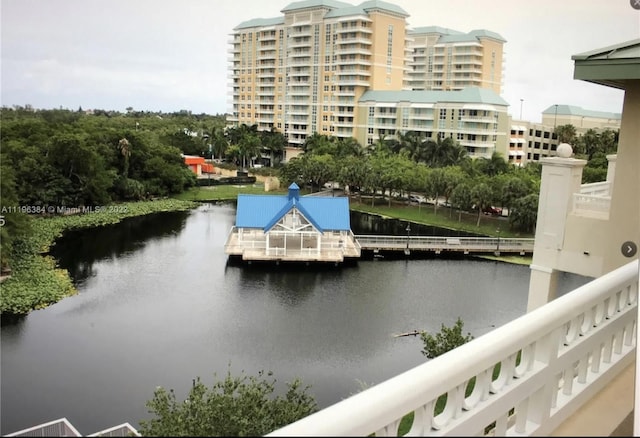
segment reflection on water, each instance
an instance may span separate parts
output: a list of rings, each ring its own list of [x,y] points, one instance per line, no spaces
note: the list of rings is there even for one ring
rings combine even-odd
[[[184,227],[189,212],[167,212],[129,218],[120,223],[93,228],[89,230],[84,229],[68,231],[51,246],[50,254],[59,261],[59,267],[68,270],[76,286],[81,285],[85,280],[94,275],[93,266],[97,260],[115,259],[125,254],[133,252],[142,248],[152,240],[168,236],[176,236]]]
[[[190,212],[163,214],[129,220],[115,226],[69,233],[51,250],[71,272],[81,293],[31,314],[12,325],[1,326],[1,434],[5,434],[64,416],[83,433],[92,433],[127,421],[138,428],[139,421],[150,419],[146,405],[157,385],[173,389],[180,400],[187,394],[193,378],[199,376],[209,383],[214,373],[224,375],[231,363],[233,371],[245,370],[249,374],[269,369],[281,383],[300,377],[322,408],[361,390],[359,382],[378,383],[424,362],[419,338],[396,338],[392,335],[416,329],[435,331],[461,317],[469,331],[476,337],[525,313],[530,268],[491,261],[435,259],[424,260],[362,261],[353,267],[265,265],[229,266],[223,247],[236,218],[234,205],[204,205]],[[567,274],[559,279],[561,293],[586,282],[584,278]]]
[[[355,235],[363,234],[406,236],[408,221],[396,219],[354,211],[350,212],[351,228]],[[463,231],[453,230],[415,223],[410,223],[410,236],[444,236],[467,237],[484,237],[484,235],[471,233]]]

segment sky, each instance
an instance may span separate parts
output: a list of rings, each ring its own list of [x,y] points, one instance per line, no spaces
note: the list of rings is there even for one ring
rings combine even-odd
[[[281,17],[281,11],[293,1],[278,0],[0,0],[1,74],[1,106],[30,105],[35,108],[100,109],[122,111],[131,106],[134,110],[171,112],[189,109],[192,113],[222,114],[231,110],[228,72],[230,35],[234,27],[248,19]],[[506,41],[502,97],[510,104],[509,112],[514,118],[540,122],[542,111],[556,104],[576,105],[588,110],[622,112],[623,91],[573,79],[573,55],[640,38],[640,10],[632,8],[632,0],[393,0],[408,13],[408,27],[439,26],[466,32],[476,29],[487,29],[500,34]],[[348,0],[353,6],[363,2]]]

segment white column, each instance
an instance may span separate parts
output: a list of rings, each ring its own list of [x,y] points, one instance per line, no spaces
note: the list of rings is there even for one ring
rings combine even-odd
[[[607,155],[606,157],[608,161],[608,166],[607,170],[606,181],[611,184],[613,184],[615,175],[616,162],[617,158],[617,154],[612,154],[614,155]],[[611,197],[611,192],[609,194]],[[611,191],[612,187],[610,187]]]
[[[541,158],[542,173],[538,207],[533,257],[532,261],[527,310],[532,310],[550,301],[556,296],[557,276],[556,268],[558,255],[563,248],[567,218],[573,207],[573,194],[580,191],[583,168],[586,164],[586,160],[571,158],[573,151],[570,145],[563,143],[558,146],[557,151],[558,157]]]
[[[557,294],[558,276],[559,271],[549,267],[531,264],[530,267],[531,270],[529,292],[527,306],[527,313],[547,303],[556,298]]]

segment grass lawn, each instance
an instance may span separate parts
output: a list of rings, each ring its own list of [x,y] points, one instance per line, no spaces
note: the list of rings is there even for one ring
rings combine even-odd
[[[287,188],[276,191],[264,192],[264,184],[257,184],[239,185],[218,185],[195,187],[176,195],[171,196],[177,199],[189,201],[212,202],[226,200],[236,200],[238,194],[287,194]]]
[[[439,206],[435,213],[433,205],[409,205],[405,202],[392,201],[390,206],[387,200],[377,199],[374,206],[371,206],[371,200],[364,198],[361,203],[353,196],[350,201],[350,208],[357,211],[370,213],[403,220],[455,230],[459,230],[491,236],[498,236],[508,238],[533,238],[534,234],[512,231],[508,219],[504,217],[497,217],[481,215],[479,227],[477,224],[477,215],[473,213],[463,212],[459,221],[458,211],[445,207]]]
[[[459,230],[491,236],[498,236],[506,238],[534,238],[533,234],[511,231],[508,219],[482,215],[480,221],[480,225],[476,227],[477,217],[475,213],[462,212],[459,220],[457,211],[444,207],[439,207],[435,213],[432,205],[410,205],[403,201],[392,201],[390,206],[387,200],[377,199],[372,207],[370,198],[364,198],[360,203],[357,197],[350,197],[350,209],[357,211],[429,225],[455,230]],[[282,195],[288,192],[286,187],[276,191],[264,192],[264,184],[256,183],[247,185],[219,185],[195,187],[173,197],[177,199],[188,201],[211,202],[237,199],[238,194]],[[518,262],[522,262],[526,258],[517,257]],[[305,194],[306,190],[301,190],[301,194]],[[497,258],[504,261],[506,257]]]

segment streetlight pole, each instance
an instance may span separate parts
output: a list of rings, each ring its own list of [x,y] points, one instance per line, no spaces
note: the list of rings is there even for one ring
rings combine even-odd
[[[557,116],[558,104],[555,104],[554,122],[554,132],[555,132]]]
[[[496,229],[497,235],[497,244],[496,255],[499,255],[500,253],[500,229],[498,229],[497,231]]]
[[[410,225],[410,224],[408,221],[406,229],[407,233],[406,250],[405,252],[408,254],[409,250],[410,231],[411,230]]]
[[[525,100],[521,98],[520,101],[520,120],[522,120],[522,116],[523,100]]]

